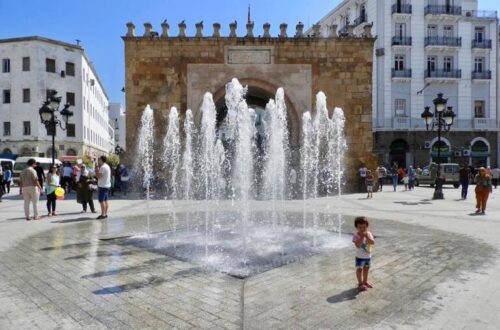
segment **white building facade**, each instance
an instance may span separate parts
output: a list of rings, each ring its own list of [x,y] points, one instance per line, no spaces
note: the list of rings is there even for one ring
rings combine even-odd
[[[441,151],[443,161],[467,162],[475,166],[497,165],[500,161],[498,154],[499,144],[498,77],[498,21],[496,11],[478,11],[478,0],[345,0],[319,22],[322,36],[341,36],[351,33],[359,35],[366,24],[372,24],[372,34],[376,36],[374,55],[373,88],[373,122],[375,149],[382,163],[397,162],[404,166],[412,164],[424,165],[437,158],[437,149]],[[438,145],[435,133],[427,132],[421,114],[427,105],[434,109],[432,101],[441,92],[457,116],[450,132],[443,133],[442,145]]]
[[[124,109],[120,103],[109,103],[109,110],[110,122],[114,129],[114,140],[115,148],[120,147],[122,151],[126,151],[126,114]]]
[[[114,127],[109,123],[108,98],[95,70],[83,49],[79,46],[40,37],[25,37],[23,38],[0,39],[0,118],[0,154],[16,154],[20,156],[31,156],[52,157],[51,138],[41,121],[38,111],[50,92],[54,90],[62,97],[61,105],[69,103],[74,114],[70,119],[67,131],[56,128],[55,147],[56,159],[65,156],[88,156],[94,158],[114,150]]]

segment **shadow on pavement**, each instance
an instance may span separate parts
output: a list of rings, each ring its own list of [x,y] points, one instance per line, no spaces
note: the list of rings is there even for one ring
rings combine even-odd
[[[352,288],[347,290],[346,290],[336,295],[327,298],[327,302],[332,303],[339,303],[348,301],[356,299],[357,295],[360,293],[358,289],[359,288]]]
[[[80,222],[84,221],[95,220],[95,218],[93,217],[82,217],[74,219],[61,220],[55,221],[51,221],[51,223],[67,223]]]

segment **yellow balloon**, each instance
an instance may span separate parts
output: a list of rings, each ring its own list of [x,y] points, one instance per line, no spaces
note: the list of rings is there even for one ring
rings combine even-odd
[[[60,197],[64,196],[65,192],[63,188],[59,187],[55,189],[55,193],[56,197]]]

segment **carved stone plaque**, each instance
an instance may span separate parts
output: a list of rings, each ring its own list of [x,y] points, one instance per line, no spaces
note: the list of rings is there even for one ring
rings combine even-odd
[[[228,64],[271,64],[271,49],[239,49],[237,48],[233,49],[229,48],[231,49],[227,49],[227,55],[226,59]]]

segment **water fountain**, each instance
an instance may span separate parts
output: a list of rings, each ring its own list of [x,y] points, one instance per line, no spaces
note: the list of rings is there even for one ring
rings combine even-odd
[[[131,238],[128,243],[146,247],[182,260],[186,260],[240,277],[245,277],[333,248],[341,248],[350,244],[349,239],[339,233],[342,218],[331,220],[330,215],[307,211],[308,200],[327,194],[340,194],[343,176],[343,159],[346,148],[343,128],[345,121],[342,110],[337,107],[330,118],[326,103],[326,96],[321,92],[317,95],[315,112],[303,114],[300,170],[303,212],[288,212],[287,201],[291,187],[287,179],[292,167],[286,104],[284,89],[278,89],[274,100],[269,100],[263,117],[264,135],[261,148],[257,148],[256,112],[247,105],[245,98],[247,90],[236,78],[226,85],[227,116],[221,122],[217,123],[217,111],[212,95],[206,92],[200,111],[200,119],[197,130],[191,111],[187,109],[182,126],[176,107],[170,110],[167,129],[162,148],[162,172],[167,190],[165,199],[179,203],[191,200],[199,206],[198,211],[174,212],[174,204],[168,204],[167,224],[164,231],[155,233],[152,238],[145,240],[139,236]],[[257,176],[257,167],[263,168],[263,176]],[[140,136],[143,141],[143,131],[150,131],[142,127]]]

